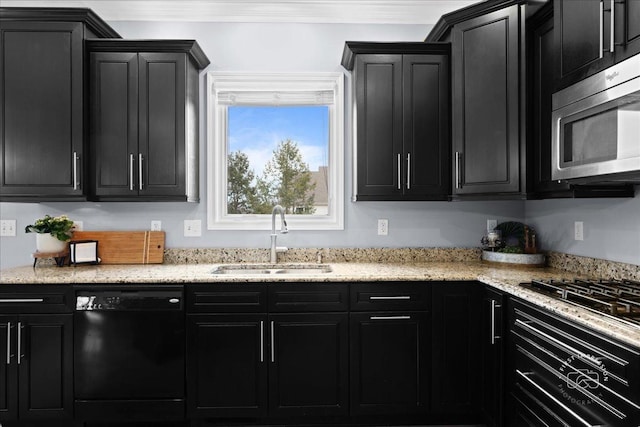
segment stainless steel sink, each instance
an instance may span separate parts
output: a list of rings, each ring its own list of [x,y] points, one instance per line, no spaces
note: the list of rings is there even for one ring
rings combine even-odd
[[[314,275],[330,273],[332,270],[330,265],[322,264],[231,264],[229,265],[222,265],[213,270],[211,274],[230,275],[267,275],[271,274],[280,275]]]

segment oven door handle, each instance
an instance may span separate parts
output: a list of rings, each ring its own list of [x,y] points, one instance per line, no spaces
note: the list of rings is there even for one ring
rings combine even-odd
[[[582,425],[586,427],[599,427],[594,425],[593,425],[585,420],[576,413],[562,402],[555,397],[541,386],[539,385],[528,376],[534,376],[534,372],[526,372],[526,373],[516,369],[516,373],[528,383],[543,394],[557,405],[563,409],[573,417],[577,421]]]

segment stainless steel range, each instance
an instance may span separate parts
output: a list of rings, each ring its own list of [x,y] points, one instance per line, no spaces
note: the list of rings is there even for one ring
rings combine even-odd
[[[570,281],[566,280],[534,280],[528,283],[521,283],[521,285],[536,291],[598,313],[635,327],[640,328],[640,282],[629,280],[591,280],[575,279]]]

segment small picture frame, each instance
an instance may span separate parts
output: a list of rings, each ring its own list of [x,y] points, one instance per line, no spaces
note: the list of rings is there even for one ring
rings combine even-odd
[[[84,263],[87,264],[98,264],[100,260],[98,257],[98,240],[84,240],[80,241],[74,241],[69,243],[70,266]]]

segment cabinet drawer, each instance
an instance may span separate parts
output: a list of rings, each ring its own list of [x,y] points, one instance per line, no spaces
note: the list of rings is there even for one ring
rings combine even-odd
[[[266,312],[267,288],[265,284],[257,285],[250,285],[242,284],[240,285],[191,285],[187,287],[187,312],[192,313],[227,313],[238,312],[247,313]]]
[[[61,286],[48,286],[25,285],[23,286],[3,286],[0,292],[0,313],[71,313],[73,309],[73,292],[71,287]]]
[[[404,282],[381,282],[379,283],[370,283],[354,284],[351,286],[350,301],[352,311],[402,310],[429,310],[431,303],[431,287],[421,282],[410,283]]]
[[[290,284],[273,284],[268,286],[269,292],[269,312],[279,312],[336,311],[348,311],[348,284],[306,283],[292,283]]]

